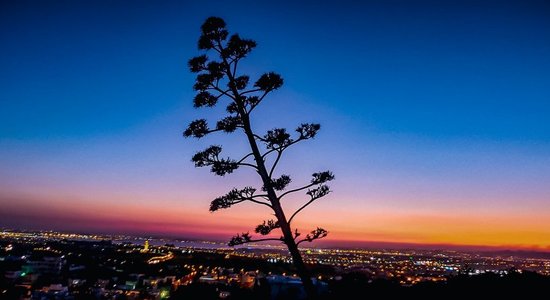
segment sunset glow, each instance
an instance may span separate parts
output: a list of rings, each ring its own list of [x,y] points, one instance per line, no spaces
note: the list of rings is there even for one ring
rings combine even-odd
[[[438,7],[438,1],[403,5],[398,9],[382,1],[336,7],[318,2],[269,7],[257,3],[237,6],[171,2],[127,8],[116,3],[94,8],[75,0],[61,12],[51,3],[42,10],[27,8],[23,2],[11,2],[18,10],[0,9],[0,105],[0,227],[9,228],[154,235],[199,239],[227,240],[236,233],[252,231],[255,225],[271,216],[267,208],[244,204],[210,214],[209,201],[235,187],[260,186],[256,174],[246,169],[224,177],[216,177],[206,169],[195,169],[189,158],[197,151],[211,144],[223,144],[229,155],[240,156],[247,148],[241,135],[222,135],[199,140],[183,139],[181,133],[190,120],[205,115],[215,121],[224,108],[195,110],[192,106],[194,79],[185,66],[187,59],[197,54],[198,25],[209,15],[222,15],[235,32],[258,41],[258,49],[242,67],[254,76],[274,69],[285,78],[285,85],[256,112],[254,127],[261,132],[280,125],[292,129],[302,122],[318,122],[323,125],[317,137],[291,150],[281,165],[281,174],[290,174],[294,186],[308,182],[312,172],[332,169],[337,179],[329,185],[335,191],[299,216],[295,224],[305,232],[322,225],[330,235],[318,245],[356,246],[378,244],[454,247],[491,247],[550,251],[550,38],[550,20],[541,11],[550,11],[548,4],[537,10],[517,4],[478,4],[495,13],[486,18],[457,4]],[[282,205],[292,213],[307,197],[287,198]],[[248,8],[264,14],[244,15]]]

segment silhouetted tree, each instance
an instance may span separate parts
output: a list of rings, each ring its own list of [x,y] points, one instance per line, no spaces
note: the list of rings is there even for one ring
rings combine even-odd
[[[259,191],[253,187],[235,188],[226,194],[211,201],[210,211],[228,208],[241,202],[251,202],[269,207],[277,219],[264,221],[255,228],[255,233],[268,237],[255,239],[248,232],[236,235],[229,242],[230,246],[262,241],[280,241],[286,244],[309,297],[315,298],[315,291],[312,281],[303,261],[298,245],[304,242],[310,242],[327,236],[328,232],[324,229],[319,227],[302,237],[298,229],[292,226],[292,222],[296,216],[315,201],[329,194],[330,190],[326,183],[334,179],[334,175],[329,171],[314,173],[309,183],[300,187],[291,189],[287,188],[291,182],[290,176],[283,174],[275,178],[277,166],[286,150],[297,143],[314,138],[320,128],[320,124],[303,123],[296,128],[294,136],[284,128],[275,128],[261,135],[253,131],[251,125],[251,115],[259,104],[272,92],[283,86],[283,78],[272,71],[262,75],[250,86],[250,76],[238,73],[238,64],[257,46],[255,41],[242,38],[237,34],[229,35],[224,20],[217,17],[209,17],[201,27],[202,34],[198,42],[198,49],[209,51],[214,54],[215,59],[202,55],[190,59],[188,64],[191,71],[198,74],[193,88],[198,92],[194,99],[194,107],[213,107],[223,99],[227,101],[227,115],[211,127],[204,118],[191,122],[183,134],[187,137],[201,138],[211,133],[218,132],[232,133],[240,130],[250,147],[250,152],[237,159],[222,156],[222,147],[217,144],[195,154],[192,159],[196,167],[210,167],[212,172],[220,176],[228,175],[241,167],[251,168],[260,176],[263,184]],[[304,192],[309,199],[288,218],[281,206],[281,201],[284,197],[298,192]],[[281,231],[282,237],[274,238],[270,234],[277,229]]]

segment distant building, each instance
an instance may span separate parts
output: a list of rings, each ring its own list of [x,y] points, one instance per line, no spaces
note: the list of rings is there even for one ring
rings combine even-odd
[[[148,252],[149,250],[149,241],[147,240],[145,240],[143,250],[142,248],[141,252]]]
[[[200,278],[198,280],[199,284],[200,283],[216,284],[220,283],[217,278],[212,275],[202,275],[204,276],[200,276]]]
[[[56,256],[45,256],[41,259],[33,260],[26,261],[28,262],[24,265],[23,265],[22,269],[24,273],[45,274],[59,274],[64,264],[64,260],[60,257]]]

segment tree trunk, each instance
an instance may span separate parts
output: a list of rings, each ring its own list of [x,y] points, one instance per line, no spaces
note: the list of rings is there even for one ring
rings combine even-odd
[[[290,225],[287,220],[278,198],[274,190],[264,162],[251,129],[250,122],[247,115],[242,120],[247,137],[258,168],[258,173],[261,177],[282,232],[284,238],[284,242],[287,246],[292,257],[294,266],[295,266],[304,286],[308,299],[313,299],[317,298],[317,292],[314,286],[309,273],[304,263],[293,235]]]
[[[275,211],[280,210],[281,214],[281,217],[277,216],[282,231],[284,236],[285,242],[292,257],[293,263],[297,270],[297,272],[301,279],[309,299],[313,299],[317,297],[317,292],[315,288],[311,279],[310,274],[306,267],[294,238],[290,225],[287,221],[283,211],[278,200],[277,201],[278,209],[275,209]]]
[[[244,107],[240,101],[241,95],[234,85],[229,88],[234,96],[245,132],[258,169],[257,171],[261,178],[283,234],[284,242],[287,246],[292,257],[294,266],[295,266],[303,284],[308,299],[317,299],[317,293],[312,281],[309,273],[304,263],[300,252],[296,243],[289,223],[285,215],[279,200],[272,185],[271,179],[267,170],[254,136],[251,126],[249,116],[245,111]],[[227,60],[224,57],[223,61],[226,66],[226,74],[231,82],[235,81],[234,76],[228,66]],[[221,47],[221,40],[219,42]]]

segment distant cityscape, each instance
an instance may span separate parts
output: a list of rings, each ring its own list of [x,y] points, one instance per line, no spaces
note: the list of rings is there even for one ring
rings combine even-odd
[[[114,236],[43,231],[28,231],[2,230],[0,234],[0,274],[2,282],[0,289],[1,299],[80,299],[85,295],[97,299],[170,299],[189,286],[196,284],[216,286],[217,298],[226,298],[267,285],[272,289],[275,284],[280,292],[301,283],[293,272],[292,260],[284,248],[270,245],[251,245],[247,247],[233,248],[219,242],[127,236],[118,235]],[[503,252],[499,253],[466,252],[442,250],[343,249],[304,248],[303,253],[305,260],[311,267],[318,289],[326,289],[326,285],[341,280],[347,274],[362,274],[368,281],[389,280],[403,286],[412,286],[425,282],[444,282],[455,275],[474,276],[491,273],[504,276],[510,272],[533,272],[550,277],[550,255],[537,255],[530,257],[524,253]]]

